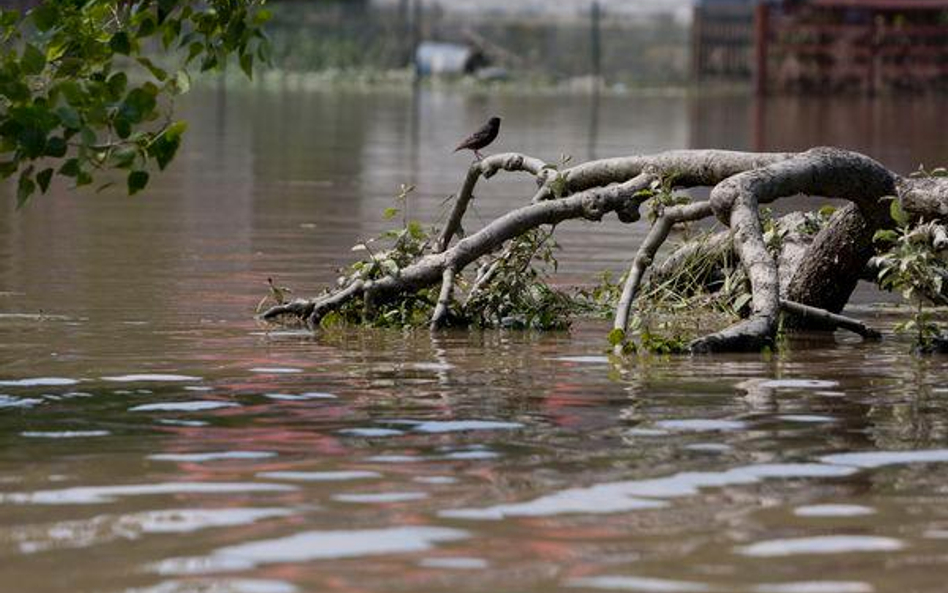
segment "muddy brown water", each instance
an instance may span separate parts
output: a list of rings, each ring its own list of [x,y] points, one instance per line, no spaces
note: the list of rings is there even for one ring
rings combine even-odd
[[[897,338],[868,346],[846,335],[793,340],[779,356],[656,357],[617,365],[602,356],[606,323],[585,321],[559,333],[343,331],[319,336],[293,331],[266,331],[251,319],[268,275],[306,295],[332,279],[355,241],[381,229],[380,215],[402,181],[419,186],[409,203],[412,216],[433,221],[444,198],[455,190],[469,158],[448,150],[492,112],[506,118],[495,150],[522,150],[555,160],[562,151],[579,158],[687,147],[793,149],[833,143],[865,151],[900,172],[948,161],[944,100],[773,100],[763,107],[743,98],[604,98],[596,114],[584,98],[498,97],[444,93],[320,93],[288,86],[282,89],[198,90],[181,106],[192,127],[177,162],[141,197],[56,191],[15,214],[8,188],[0,210],[0,592],[284,592],[597,591],[803,593],[944,592],[948,561],[948,366],[944,358],[914,359]],[[590,282],[599,269],[620,269],[641,238],[643,227],[611,223],[563,225],[563,278]],[[497,178],[480,189],[470,227],[529,197],[530,181]],[[891,329],[893,318],[862,308],[875,324]],[[879,298],[863,289],[861,303]]]

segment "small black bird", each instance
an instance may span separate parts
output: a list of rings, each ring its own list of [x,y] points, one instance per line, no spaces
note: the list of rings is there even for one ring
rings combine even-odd
[[[479,160],[483,158],[479,151],[493,142],[496,138],[498,134],[500,126],[501,118],[496,116],[491,118],[483,127],[467,138],[456,148],[454,152],[464,149],[469,149],[473,150],[477,160]]]

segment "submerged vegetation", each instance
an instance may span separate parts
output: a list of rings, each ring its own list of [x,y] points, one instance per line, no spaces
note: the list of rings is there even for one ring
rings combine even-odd
[[[942,331],[929,309],[933,305],[948,305],[948,295],[945,291],[948,274],[948,234],[945,227],[935,221],[913,221],[911,216],[906,212],[898,198],[891,198],[890,213],[896,228],[879,230],[873,237],[881,253],[870,261],[870,267],[876,271],[876,282],[883,289],[899,293],[904,300],[913,306],[914,312],[911,317],[896,326],[896,331],[911,335],[915,349],[921,352],[930,352],[936,349],[944,350],[946,345],[942,337]],[[921,167],[913,176],[917,178],[948,177],[948,169],[938,168],[930,172]]]

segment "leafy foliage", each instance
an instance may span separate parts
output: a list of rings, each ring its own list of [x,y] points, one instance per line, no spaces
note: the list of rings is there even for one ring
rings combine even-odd
[[[149,181],[148,167],[166,168],[179,147],[187,124],[172,119],[173,97],[189,91],[191,68],[207,71],[224,65],[229,56],[235,56],[241,68],[250,77],[255,61],[267,59],[267,40],[261,28],[270,17],[261,0],[84,0],[46,0],[26,13],[0,8],[0,177],[18,176],[17,207],[24,205],[36,191],[46,192],[55,174],[73,180],[76,186],[92,184],[96,173],[106,170],[123,170],[129,195],[141,191]],[[155,56],[162,55],[161,66]]]
[[[458,292],[466,292],[462,302],[451,303],[449,320],[452,325],[533,329],[560,329],[568,326],[570,314],[577,310],[572,297],[546,284],[546,274],[557,267],[554,251],[557,247],[551,236],[553,231],[534,230],[511,240],[500,253],[483,257],[479,267],[481,275],[469,282],[462,276],[456,277]],[[382,232],[379,236],[356,244],[352,250],[365,255],[340,273],[337,285],[342,288],[359,281],[368,282],[391,276],[397,277],[403,269],[430,254],[439,229],[424,226],[406,216],[406,200],[415,187],[402,185],[396,199],[396,205],[385,210],[382,217],[386,220],[399,220],[398,226]],[[426,288],[369,306],[360,298],[354,298],[319,320],[323,328],[346,324],[380,327],[403,328],[422,326],[429,322],[438,297],[439,288]]]
[[[558,264],[554,252],[559,247],[552,238],[552,230],[533,229],[512,240],[502,255],[488,266],[494,266],[488,290],[479,291],[467,301],[464,314],[470,322],[476,325],[547,330],[564,329],[569,326],[569,317],[577,308],[571,296],[547,284],[548,272],[556,270]]]
[[[429,252],[436,236],[436,229],[423,227],[420,223],[407,217],[406,201],[415,186],[402,184],[395,199],[396,205],[385,210],[382,217],[386,220],[400,219],[399,226],[382,232],[379,236],[357,243],[352,251],[364,253],[364,257],[344,270],[337,283],[341,287],[357,281],[373,281],[388,276],[397,276],[401,270]],[[321,326],[328,327],[339,324],[358,324],[380,327],[410,327],[423,325],[429,318],[437,298],[437,289],[425,288],[392,301],[369,307],[360,299],[355,299],[322,319]]]
[[[942,333],[925,306],[933,304],[948,304],[948,298],[943,292],[948,272],[948,260],[944,255],[945,229],[934,222],[923,223],[913,226],[908,215],[902,208],[898,199],[891,199],[890,214],[897,228],[877,231],[874,237],[876,244],[884,249],[883,253],[874,259],[874,264],[878,268],[877,281],[880,287],[887,290],[899,292],[904,299],[915,306],[915,312],[911,318],[897,325],[896,331],[914,334],[915,347],[923,351],[930,349],[935,338]]]
[[[650,223],[654,223],[662,214],[665,208],[688,204],[692,201],[689,195],[675,193],[675,184],[678,174],[671,172],[653,181],[648,189],[640,190],[636,195],[646,200],[647,216]]]

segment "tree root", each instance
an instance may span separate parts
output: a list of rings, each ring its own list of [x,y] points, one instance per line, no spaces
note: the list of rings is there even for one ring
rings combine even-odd
[[[457,279],[468,265],[501,248],[508,241],[535,228],[574,219],[597,220],[614,211],[627,224],[640,219],[639,207],[649,196],[647,191],[657,179],[679,188],[713,186],[710,201],[664,209],[633,259],[616,312],[614,327],[624,330],[641,284],[658,251],[675,225],[714,215],[730,229],[728,238],[752,285],[751,317],[726,329],[694,340],[689,347],[694,352],[757,350],[773,343],[780,311],[793,316],[851,330],[869,339],[879,334],[855,320],[838,315],[871,255],[873,232],[888,223],[888,206],[879,198],[898,195],[906,209],[927,220],[948,218],[948,180],[901,179],[865,155],[837,149],[820,148],[800,153],[747,153],[713,150],[690,150],[599,160],[560,170],[534,157],[515,153],[493,155],[471,165],[442,232],[433,244],[432,251],[395,273],[373,279],[354,277],[345,285],[320,298],[297,300],[270,308],[261,316],[268,321],[288,314],[304,319],[314,328],[326,314],[361,296],[367,310],[380,303],[441,283],[441,290],[430,321],[432,330],[445,326]],[[762,204],[797,194],[846,199],[852,204],[838,211],[807,247],[793,258],[794,273],[788,282],[780,277],[776,260],[766,249],[758,207]],[[501,171],[531,173],[539,187],[531,203],[513,210],[453,244],[480,178],[489,178]],[[482,267],[461,307],[491,281],[500,259]],[[948,237],[941,227],[933,240],[948,244]]]
[[[760,203],[798,194],[814,195],[851,200],[855,206],[837,213],[835,220],[819,233],[808,251],[808,257],[797,271],[797,276],[823,272],[819,277],[823,286],[838,284],[851,295],[859,273],[871,255],[861,244],[866,237],[871,246],[871,235],[887,217],[886,207],[878,199],[895,193],[896,176],[867,156],[838,149],[816,148],[781,162],[730,177],[713,188],[710,200],[717,218],[730,227],[735,237],[735,248],[750,281],[752,290],[752,309],[750,318],[722,331],[697,339],[690,344],[692,351],[703,352],[742,349],[755,349],[771,344],[776,331],[779,307],[779,279],[776,262],[766,249],[758,209]],[[851,242],[852,235],[839,236],[840,228],[852,229],[860,241]]]

